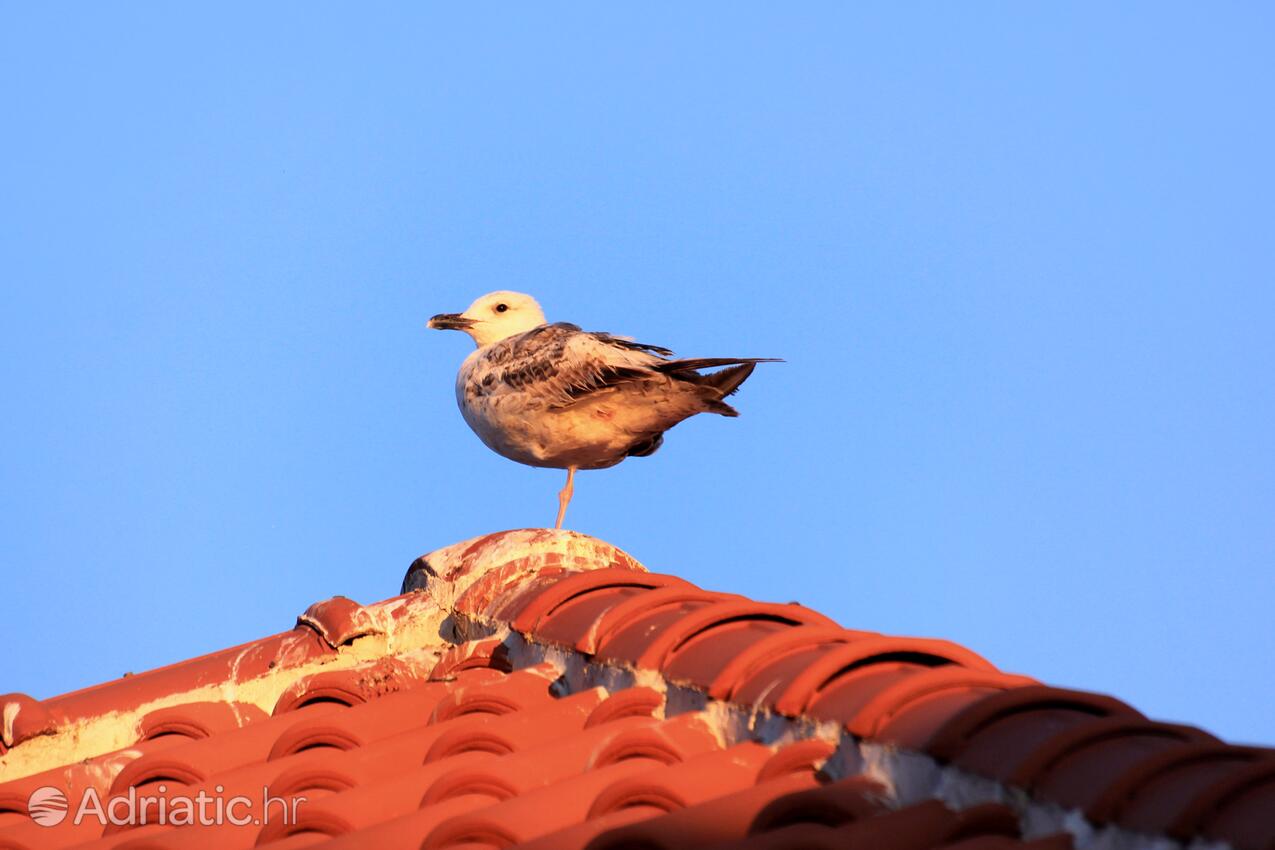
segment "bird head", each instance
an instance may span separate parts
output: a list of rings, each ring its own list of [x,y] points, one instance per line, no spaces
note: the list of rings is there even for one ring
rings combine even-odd
[[[461,314],[439,314],[432,317],[426,326],[433,329],[465,331],[474,341],[479,348],[544,324],[545,317],[538,303],[530,295],[509,291],[499,291],[480,296]]]

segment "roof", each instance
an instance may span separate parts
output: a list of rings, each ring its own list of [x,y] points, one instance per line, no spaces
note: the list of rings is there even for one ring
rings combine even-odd
[[[616,547],[570,531],[520,530],[479,537],[418,558],[404,579],[404,594],[366,607],[339,596],[310,606],[289,632],[39,702],[20,693],[0,697],[0,847],[188,848],[272,846],[459,848],[941,848],[1163,848],[1177,842],[1255,850],[1275,845],[1275,750],[1228,745],[1197,728],[1156,722],[1113,697],[1052,687],[1006,672],[956,643],[844,629],[810,608],[703,590],[675,576],[651,573]],[[200,794],[227,806],[217,818],[190,816]],[[121,815],[103,825],[86,799]]]

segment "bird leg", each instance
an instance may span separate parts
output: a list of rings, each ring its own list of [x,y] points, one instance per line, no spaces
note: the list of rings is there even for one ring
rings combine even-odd
[[[559,493],[559,508],[556,520],[555,529],[561,529],[567,508],[573,494],[574,486],[574,476],[576,471],[576,467],[572,466],[567,468],[567,478],[565,486]]]

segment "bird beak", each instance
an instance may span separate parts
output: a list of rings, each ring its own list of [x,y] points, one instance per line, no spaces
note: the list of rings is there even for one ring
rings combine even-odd
[[[442,330],[468,330],[474,323],[473,319],[466,318],[459,314],[439,314],[432,317],[427,324],[427,328]]]

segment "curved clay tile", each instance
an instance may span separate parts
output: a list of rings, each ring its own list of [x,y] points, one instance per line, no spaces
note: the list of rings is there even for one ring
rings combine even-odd
[[[182,780],[199,782],[205,777],[265,760],[276,739],[292,725],[335,710],[331,705],[314,705],[286,715],[273,717],[203,739],[187,740],[141,757],[125,765],[109,786],[112,794],[140,782],[150,781],[177,771]]]
[[[122,822],[109,820],[101,830],[101,834],[104,838],[126,834],[130,840],[137,831],[149,827],[157,827],[166,832],[171,828],[164,824],[160,815],[161,807],[171,805],[176,798],[187,798],[193,795],[192,787],[197,783],[184,784],[177,780],[166,777],[162,777],[137,787],[136,796],[144,798],[149,798],[165,802],[146,806],[140,806],[134,810],[133,820]],[[101,803],[104,811],[109,812],[117,805],[124,805],[118,801],[130,799],[133,795],[126,791],[101,798]],[[90,818],[90,822],[96,827],[96,821]]]
[[[815,787],[815,780],[809,774],[791,774],[760,785],[754,786],[660,816],[647,819],[602,834],[589,844],[589,850],[630,850],[634,848],[679,848],[705,846],[742,838],[748,835],[754,822],[761,812],[777,800]]]
[[[665,625],[690,612],[723,599],[724,595],[702,590],[692,586],[673,585],[633,594],[609,607],[589,625],[574,644],[575,649],[586,654],[594,654],[618,634],[627,631],[636,621],[654,617],[659,618],[659,625]],[[641,653],[642,646],[637,646],[631,654],[635,658]]]
[[[13,791],[0,788],[0,832],[8,825],[28,824],[28,802],[31,791]]]
[[[678,577],[637,571],[627,568],[607,568],[572,574],[538,586],[531,593],[525,592],[498,614],[499,618],[510,622],[513,629],[524,633],[539,632],[543,627],[545,618],[554,617],[562,607],[609,590],[629,590],[637,592],[668,586],[691,587],[689,583]]]
[[[958,710],[917,738],[916,746],[945,761],[950,761],[967,770],[994,778],[1010,778],[1019,766],[1051,738],[1068,728],[1105,718],[1144,719],[1143,715],[1123,702],[1101,695],[1034,684],[985,695]]]
[[[716,845],[713,850],[803,850],[844,850],[849,846],[861,846],[847,844],[836,829],[819,824],[801,823],[764,833],[749,836],[739,840]],[[861,845],[876,850],[894,850],[894,845],[886,843]],[[915,850],[923,850],[919,846]]]
[[[297,821],[290,823],[279,819],[261,827],[255,846],[283,846],[283,842],[300,837],[305,844],[316,843],[326,838],[334,838],[354,832],[357,827],[348,819],[337,813],[308,805],[299,807]]]
[[[385,741],[370,743],[366,749],[342,749],[334,747],[315,747],[276,759],[261,762],[213,775],[210,780],[226,789],[227,794],[238,793],[245,789],[258,792],[263,788],[279,787],[281,794],[288,790],[287,784],[296,773],[333,771],[345,773],[357,781],[370,781],[377,776],[377,763],[383,761],[402,769],[415,766],[418,761],[400,755],[401,749]]]
[[[193,786],[201,784],[212,772],[200,764],[171,753],[165,753],[136,760],[122,770],[108,789],[110,796],[124,795],[130,787],[139,788],[160,784]]]
[[[540,619],[531,638],[538,643],[574,648],[578,644],[588,644],[592,641],[597,625],[608,611],[630,600],[646,595],[651,590],[631,585],[627,586],[611,585],[582,595],[568,601]]]
[[[835,826],[812,822],[802,822],[755,834],[738,841],[715,846],[714,850],[843,850],[847,848],[870,848],[874,850],[927,850],[952,843],[976,842],[991,838],[996,846],[1020,850],[1027,846],[1015,839],[999,833],[983,836],[960,833],[961,837],[952,838],[958,831],[958,815],[937,801],[931,800],[892,811],[888,811]],[[1064,850],[1061,846],[1049,850]],[[995,842],[1009,842],[1003,845]]]
[[[383,634],[365,607],[345,596],[336,596],[312,604],[297,620],[298,625],[313,628],[328,645],[335,649],[351,643],[357,638],[373,634]]]
[[[917,804],[839,825],[831,834],[838,842],[836,847],[870,847],[876,850],[927,850],[948,840],[960,827],[959,815],[936,800],[929,800]]]
[[[598,705],[589,716],[585,724],[586,728],[611,722],[625,717],[640,717],[651,718],[662,717],[665,703],[664,695],[653,689],[645,687],[632,687],[617,692],[609,696]]]
[[[348,751],[331,749],[312,749],[296,755],[269,762],[261,762],[212,775],[200,785],[189,789],[189,794],[196,794],[200,791],[226,799],[240,795],[259,800],[267,788],[272,796],[288,796],[296,791],[297,784],[313,778],[315,787],[341,783],[336,777],[344,777],[344,781],[355,783],[373,780],[377,774],[365,763],[345,757]],[[319,781],[327,774],[333,779]]]
[[[363,746],[366,739],[345,725],[335,723],[324,717],[298,724],[281,734],[266,757],[268,762],[309,750],[322,748],[346,751]]]
[[[976,837],[999,836],[1015,839],[1021,837],[1018,817],[1011,808],[999,803],[983,803],[956,812],[956,821],[951,828],[943,837],[942,843],[952,843]]]
[[[694,797],[713,791],[712,777],[723,783],[733,774],[748,783],[769,754],[767,748],[752,744],[728,754],[716,749],[701,736],[692,744],[685,733],[694,726],[687,721],[657,723],[641,718],[628,718],[591,729],[570,739],[449,774],[428,792],[422,804],[429,807],[466,794],[481,794],[496,783],[510,793],[507,801],[446,822],[431,833],[424,847],[454,847],[478,841],[505,846],[571,826],[585,818],[597,796],[627,779],[647,779],[660,774],[659,766],[653,765],[649,746],[635,747],[635,732],[653,731],[670,743],[665,751],[686,759],[678,764],[679,777],[664,777],[675,785],[659,786],[671,794]],[[626,759],[591,758],[598,751],[626,754]],[[715,770],[705,771],[711,761]]]
[[[462,753],[442,761],[396,774],[393,780],[359,785],[343,793],[321,797],[298,808],[298,821],[293,825],[276,820],[263,828],[257,840],[258,845],[272,843],[308,831],[333,836],[360,836],[363,830],[384,831],[386,823],[418,814],[422,796],[440,776],[478,764],[491,756],[478,753]],[[433,808],[446,811],[445,817],[467,810],[463,800],[450,800]],[[366,843],[352,846],[381,846],[369,837]],[[424,835],[422,831],[416,839],[417,844]]]
[[[1114,716],[1072,726],[1046,740],[1018,765],[1010,781],[1061,804],[1088,812],[1124,774],[1151,760],[1156,760],[1190,745],[1217,743],[1217,739],[1196,728]]]
[[[586,817],[591,819],[625,808],[645,808],[657,811],[668,812],[694,805],[724,794],[753,785],[773,752],[761,744],[747,742],[726,749],[709,751],[671,766],[649,770],[614,782],[598,793],[588,810]]]
[[[501,672],[511,671],[507,649],[502,640],[494,639],[469,641],[453,646],[446,651],[432,669],[428,677],[430,681],[442,681],[452,679],[460,672],[465,670],[486,669]]]
[[[798,625],[763,637],[726,659],[726,663],[706,686],[709,696],[721,700],[736,700],[751,705],[758,696],[775,690],[778,683],[791,679],[807,666],[808,661],[820,655],[825,647],[877,636],[876,633],[847,630],[838,626]],[[795,655],[802,656],[790,664],[785,663]]]
[[[574,531],[537,528],[531,528],[494,533],[460,543],[438,552],[460,550],[459,562],[447,557],[435,558],[442,567],[444,578],[455,578],[455,572],[470,569],[466,563],[481,564],[486,570],[521,557],[535,557],[543,566],[580,565],[593,569],[612,567],[645,571],[644,567],[628,553],[608,543]]]
[[[591,571],[578,572],[565,569],[559,565],[545,569],[519,569],[511,586],[505,588],[495,587],[488,582],[474,584],[459,596],[452,608],[464,618],[477,618],[482,620],[508,622],[531,600],[562,582]]]
[[[376,697],[427,685],[428,675],[411,663],[392,657],[383,657],[356,667],[340,670],[326,671],[306,676],[292,683],[279,697],[271,714],[282,714],[304,706],[320,703],[333,703],[346,706],[356,706]]]
[[[758,782],[768,781],[788,774],[799,773],[819,774],[828,758],[835,752],[836,746],[831,742],[815,738],[797,741],[782,747],[769,758],[758,775]]]
[[[1199,819],[1198,814],[1190,821],[1193,802],[1207,797],[1211,790],[1225,784],[1229,777],[1240,775],[1254,765],[1275,758],[1269,750],[1220,744],[1195,744],[1171,750],[1141,762],[1109,784],[1103,796],[1090,807],[1090,816],[1099,822],[1114,822],[1128,829],[1153,834],[1168,834],[1181,839],[1189,838]]]
[[[359,683],[359,675],[352,670],[324,672],[305,677],[295,682],[280,695],[272,711],[272,715],[279,715],[294,711],[300,708],[318,704],[329,704],[348,707],[364,703],[367,698]]]
[[[901,661],[878,660],[874,663],[838,674],[815,690],[790,684],[775,695],[774,709],[783,715],[796,717],[806,715],[825,720],[844,721],[856,716],[874,699],[886,692],[908,683],[920,674],[930,672],[933,668]]]
[[[464,769],[453,770],[438,779],[422,797],[422,806],[434,805],[452,798],[474,794],[486,796],[498,801],[509,799],[575,776],[589,769],[594,753],[625,733],[625,727],[651,723],[635,719],[626,724],[619,723],[587,730],[578,729],[569,734],[543,735],[537,740],[526,741],[515,751],[500,757],[489,759]]]
[[[23,693],[10,693],[0,696],[0,755],[31,738],[54,733],[57,724],[46,705]]]
[[[488,799],[489,803],[498,802],[519,796],[520,790],[512,780],[514,774],[509,770],[505,770],[506,764],[502,759],[495,770],[483,770],[483,765],[478,765],[467,771],[452,771],[433,784],[422,799],[422,807],[433,806],[451,799],[469,796],[480,796]]]
[[[724,601],[700,609],[653,637],[637,661],[639,666],[660,670],[669,680],[689,682],[706,688],[731,658],[772,634],[801,626],[836,626],[835,622],[801,605]]]
[[[184,704],[156,710],[145,714],[138,722],[138,741],[152,740],[166,736],[173,736],[195,739],[203,738],[265,719],[267,714],[255,705],[237,702],[199,702]]]
[[[526,584],[571,572],[611,568],[629,569],[644,572],[645,568],[628,554],[605,542],[575,532],[546,529],[522,529],[488,535],[440,549],[414,562],[415,582],[405,580],[404,589],[431,589],[435,582],[447,586],[445,596],[454,601],[454,610],[466,615],[490,618],[522,593]]]
[[[468,812],[490,806],[490,799],[478,796],[468,796],[449,800],[434,806],[398,816],[391,820],[380,819],[364,827],[349,830],[334,837],[324,844],[325,850],[366,850],[370,848],[418,848],[425,837],[440,823]]]
[[[647,771],[649,765],[639,762],[624,762],[581,773],[498,803],[477,808],[473,812],[444,819],[431,829],[420,846],[424,850],[438,850],[476,845],[503,848],[515,846],[543,835],[578,823],[585,817],[589,804],[604,787],[620,779]],[[430,811],[433,806],[427,806],[423,811]],[[455,799],[476,799],[471,796]]]
[[[1267,752],[1267,756],[1218,778],[1179,811],[1172,832],[1178,834],[1199,834],[1211,839],[1227,841],[1240,850],[1270,850],[1275,844],[1270,807],[1275,800],[1275,753]]]
[[[330,766],[313,764],[294,767],[281,773],[269,786],[269,794],[274,797],[287,798],[298,796],[306,797],[307,803],[321,793],[340,793],[356,787],[361,778],[341,769],[338,762],[338,766]]]
[[[601,817],[585,819],[565,827],[548,830],[537,837],[518,844],[518,850],[590,850],[599,836],[628,825],[655,816],[652,811],[636,808],[619,809]]]
[[[653,591],[614,608],[605,619],[613,621],[599,624],[596,654],[599,658],[629,663],[648,669],[664,671],[672,653],[698,636],[727,627],[726,645],[736,651],[776,630],[807,624],[831,625],[833,621],[802,606],[759,603],[717,594],[704,598],[695,593],[670,593],[656,605],[662,591]],[[706,686],[725,660],[695,652],[692,647],[685,665],[688,676],[702,676]],[[631,605],[630,612],[621,610]]]
[[[1275,843],[1271,838],[1271,814],[1275,809],[1275,765],[1270,765],[1264,772],[1248,775],[1244,783],[1220,798],[1214,810],[1204,817],[1199,833],[1209,838],[1227,842],[1236,848],[1271,850]]]
[[[882,669],[911,670],[955,665],[973,670],[995,671],[991,664],[971,651],[947,641],[924,639],[906,639],[875,636],[850,641],[841,645],[829,646],[813,658],[789,681],[780,686],[774,706],[779,713],[794,716],[805,712],[825,693],[836,688],[838,682],[856,674],[862,679]]]
[[[508,755],[515,752],[527,742],[528,736],[523,729],[493,722],[493,718],[483,715],[470,715],[449,723],[453,727],[439,735],[425,755],[422,763],[431,763],[463,753],[483,753],[496,756]]]
[[[439,701],[431,716],[431,722],[440,722],[467,714],[509,714],[533,707],[547,704],[554,701],[549,689],[554,678],[537,672],[520,671],[496,680],[473,685],[461,681],[451,688],[445,697]]]
[[[953,701],[982,698],[989,693],[1027,686],[1036,683],[1030,678],[948,665],[940,667],[914,667],[882,687],[873,687],[870,698],[864,700],[855,685],[855,677],[865,675],[874,668],[862,668],[832,683],[814,697],[807,710],[811,716],[841,721],[849,731],[861,738],[876,738],[880,731],[898,717],[933,714],[937,717],[950,717]]]
[[[593,756],[592,765],[595,768],[626,760],[641,759],[669,765],[684,761],[691,756],[710,751],[718,745],[716,737],[703,718],[697,714],[683,714],[669,719],[635,724],[614,737]],[[617,721],[609,726],[627,722]]]
[[[825,785],[819,785],[809,789],[777,797],[758,812],[749,826],[749,833],[761,833],[803,823],[813,823],[833,827],[871,817],[886,809],[885,791],[876,781],[864,776],[856,776]]]
[[[448,693],[447,687],[440,683],[425,683],[411,689],[397,692],[298,722],[280,735],[272,747],[266,760],[273,760],[312,748],[325,747],[346,750],[363,746],[367,743],[407,731],[420,725],[420,718],[428,716]],[[307,693],[327,694],[331,685],[330,681]]]
[[[595,689],[547,703],[539,708],[503,715],[479,714],[464,714],[431,727],[430,743],[423,757],[423,763],[430,764],[468,751],[499,755],[516,752],[528,746],[572,734],[583,728],[586,718],[601,700],[601,692]]]

